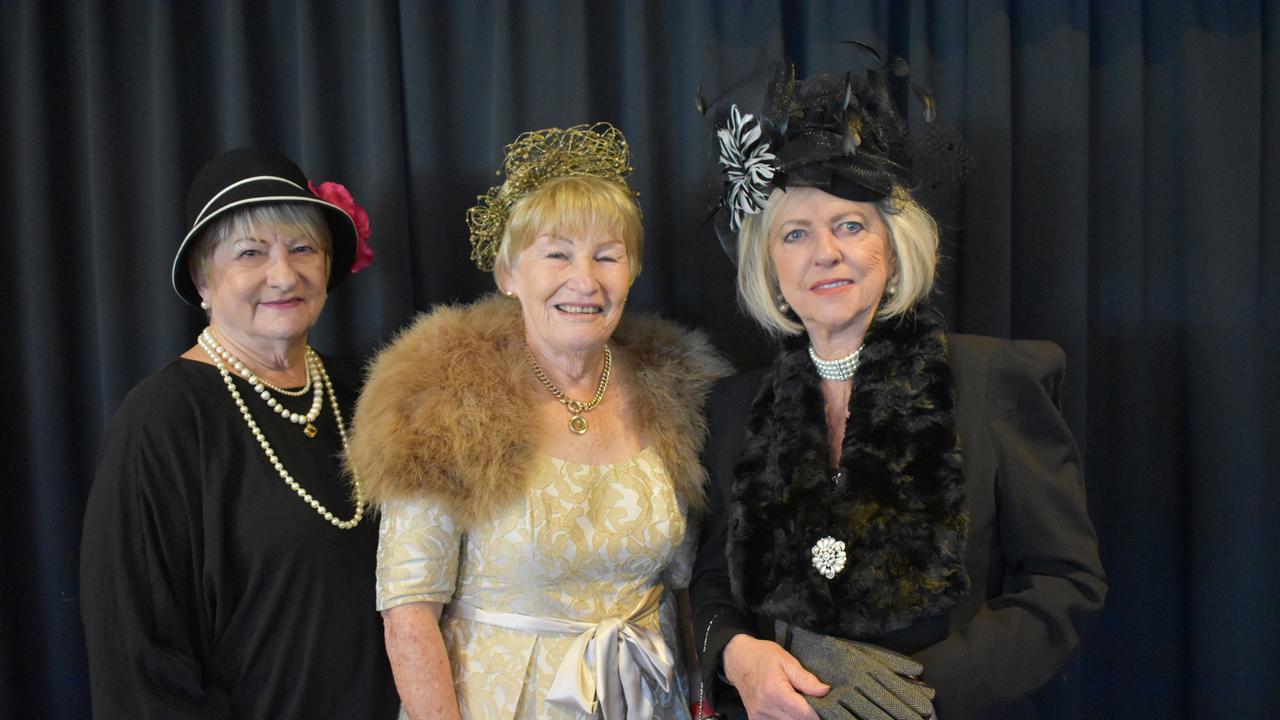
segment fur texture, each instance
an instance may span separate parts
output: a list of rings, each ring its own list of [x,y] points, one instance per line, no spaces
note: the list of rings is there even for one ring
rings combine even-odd
[[[468,306],[443,306],[421,317],[375,358],[354,416],[348,465],[359,476],[367,502],[373,506],[397,498],[429,496],[440,502],[464,528],[489,517],[524,493],[536,449],[526,430],[535,404],[523,342],[523,322],[517,302],[495,296]],[[707,432],[701,408],[712,383],[730,369],[701,335],[654,317],[627,313],[610,342],[616,353],[626,359],[637,421],[663,461],[684,506],[694,511],[704,506],[705,473],[698,459]]]
[[[933,315],[922,312],[911,318],[874,324],[867,335],[852,393],[841,461],[847,479],[835,484],[829,467],[823,396],[802,336],[786,343],[753,404],[742,456],[737,467],[729,525],[728,555],[732,588],[738,601],[756,612],[820,632],[855,639],[879,635],[948,609],[969,590],[963,559],[967,534],[961,456],[953,415],[954,395],[943,324]],[[811,566],[811,546],[826,535],[846,543],[847,566],[830,581]]]

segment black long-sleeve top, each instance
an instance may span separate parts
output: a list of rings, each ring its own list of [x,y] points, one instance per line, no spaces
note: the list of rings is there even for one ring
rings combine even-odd
[[[373,597],[377,525],[371,517],[349,531],[332,526],[288,487],[267,461],[214,366],[179,359],[139,384],[126,398],[108,427],[86,513],[81,556],[81,605],[86,634],[95,718],[265,719],[340,717],[394,718],[399,708]],[[341,445],[328,397],[316,424],[318,436],[307,439],[301,428],[270,411],[243,380],[236,379],[240,392],[284,466],[309,493],[341,519],[351,518],[355,508],[341,471]],[[353,409],[358,375],[356,369],[326,360],[346,420]],[[311,404],[311,393],[299,398],[282,398],[288,408],[304,414]]]

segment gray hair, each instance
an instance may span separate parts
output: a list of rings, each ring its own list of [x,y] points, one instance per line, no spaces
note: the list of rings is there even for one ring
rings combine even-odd
[[[255,204],[243,209],[233,211],[215,220],[199,237],[189,255],[189,264],[196,286],[201,287],[206,284],[206,272],[209,262],[217,248],[226,240],[232,237],[251,233],[254,226],[271,225],[300,228],[308,238],[315,242],[327,260],[332,258],[332,242],[330,229],[323,210],[313,203],[270,202]]]

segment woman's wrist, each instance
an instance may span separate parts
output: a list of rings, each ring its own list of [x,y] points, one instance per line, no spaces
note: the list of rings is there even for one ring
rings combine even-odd
[[[735,680],[740,679],[737,674],[741,668],[742,653],[750,653],[748,646],[756,639],[746,633],[740,633],[733,636],[726,644],[721,654],[720,674],[723,681],[732,686],[736,686]]]

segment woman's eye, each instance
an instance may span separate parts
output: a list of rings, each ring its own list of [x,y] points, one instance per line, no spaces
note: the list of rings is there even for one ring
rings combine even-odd
[[[860,222],[854,221],[846,221],[841,223],[839,227],[846,232],[853,233],[861,231],[864,227]]]
[[[259,250],[253,249],[244,249],[238,253],[237,258],[244,258],[255,257],[261,254]]]
[[[804,238],[805,232],[803,229],[798,228],[788,231],[783,237],[783,242],[794,242]]]
[[[619,261],[618,257],[610,255],[605,255],[597,257],[597,262],[604,262],[615,263]]]
[[[299,245],[292,248],[292,252],[299,254],[311,254],[317,252],[316,247],[311,245]]]

